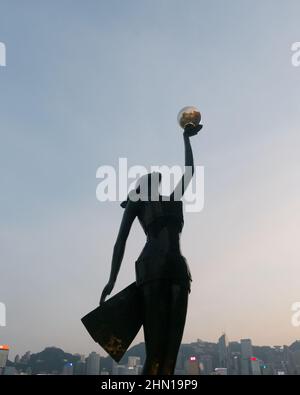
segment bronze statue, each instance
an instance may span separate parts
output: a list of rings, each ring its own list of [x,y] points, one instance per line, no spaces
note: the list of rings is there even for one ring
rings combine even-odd
[[[102,293],[100,301],[100,308],[104,303],[105,299],[113,290],[124,254],[125,246],[133,221],[137,217],[147,237],[146,243],[140,255],[135,263],[137,294],[141,308],[141,322],[143,326],[146,351],[146,359],[142,374],[149,375],[172,375],[174,371],[178,352],[181,342],[185,324],[190,286],[192,280],[186,259],[182,256],[180,248],[180,236],[184,223],[181,197],[182,197],[192,177],[194,170],[194,164],[190,138],[195,135],[201,130],[202,125],[189,123],[184,127],[185,171],[181,180],[169,197],[161,196],[158,191],[161,175],[160,173],[152,173],[142,177],[135,192],[140,193],[142,183],[148,183],[148,199],[139,199],[135,202],[129,197],[121,205],[125,210],[113,252],[111,271],[109,280]],[[154,196],[159,199],[150,199]]]

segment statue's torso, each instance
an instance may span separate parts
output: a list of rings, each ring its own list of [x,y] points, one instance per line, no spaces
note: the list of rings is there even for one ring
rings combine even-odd
[[[138,285],[151,280],[160,279],[171,279],[181,283],[189,284],[191,280],[191,276],[188,265],[180,250],[180,236],[184,223],[183,216],[182,201],[165,201],[161,199],[158,201],[148,201],[140,202],[140,205],[138,217],[141,225],[147,237],[146,243],[136,263],[136,272]]]

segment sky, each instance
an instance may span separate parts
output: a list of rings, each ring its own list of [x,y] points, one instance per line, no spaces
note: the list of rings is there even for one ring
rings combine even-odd
[[[189,263],[193,279],[183,343],[199,339],[214,341],[225,331],[230,341],[250,337],[255,345],[289,344],[300,337],[300,327],[291,326],[292,304],[300,300],[300,255],[298,235],[300,221],[299,198],[300,67],[293,67],[291,61],[291,44],[300,40],[299,18],[300,5],[298,0],[227,0],[109,0],[71,0],[37,1],[0,0],[0,41],[6,45],[7,67],[0,67],[0,269],[0,302],[5,303],[7,311],[7,327],[0,327],[0,343],[10,344],[12,356],[26,351],[39,352],[47,346],[58,346],[69,352],[86,354],[94,350],[106,354],[91,340],[79,318],[97,306],[103,288],[108,281],[113,247],[123,212],[118,202],[99,202],[96,198],[96,168],[105,165],[117,166],[119,158],[128,158],[128,165],[183,165],[184,156],[183,141],[176,117],[182,106],[195,105],[202,113],[203,131],[192,139],[195,164],[204,167],[204,209],[197,213],[185,213],[185,225],[181,240],[182,251]],[[144,234],[136,220],[128,239],[125,255],[113,295],[135,280],[134,264],[145,242]],[[134,343],[143,341],[141,330]]]

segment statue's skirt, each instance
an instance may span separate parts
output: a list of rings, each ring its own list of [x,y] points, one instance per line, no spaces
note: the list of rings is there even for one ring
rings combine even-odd
[[[93,339],[117,362],[119,362],[134,339],[141,327],[142,321],[139,292],[135,281],[123,290],[106,301],[81,319],[82,322]]]

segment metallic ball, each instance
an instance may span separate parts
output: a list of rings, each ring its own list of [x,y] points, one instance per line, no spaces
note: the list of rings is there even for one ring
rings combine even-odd
[[[184,129],[187,124],[191,123],[195,126],[196,126],[200,123],[201,119],[201,114],[199,110],[195,107],[191,106],[187,106],[182,109],[179,113],[177,117],[178,122],[180,126]]]

